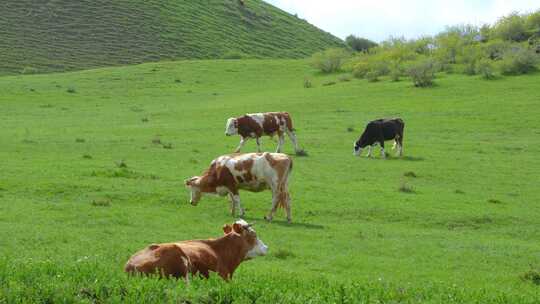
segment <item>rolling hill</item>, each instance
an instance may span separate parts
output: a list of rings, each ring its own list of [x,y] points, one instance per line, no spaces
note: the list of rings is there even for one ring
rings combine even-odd
[[[168,0],[122,0],[118,1],[92,0],[71,1],[67,0],[36,1],[30,0],[7,0],[0,3],[1,18],[0,23],[0,75],[21,73],[28,74],[65,71],[177,59],[232,58],[240,57],[261,58],[299,58],[308,56],[316,51],[330,47],[342,45],[342,41],[302,20],[260,0],[223,0],[182,1]]]

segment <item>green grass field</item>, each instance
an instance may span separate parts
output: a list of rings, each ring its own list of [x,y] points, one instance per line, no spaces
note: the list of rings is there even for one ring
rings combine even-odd
[[[0,77],[0,303],[140,302],[201,303],[395,303],[399,302],[468,303],[537,303],[540,299],[538,286],[540,265],[539,207],[540,149],[540,74],[486,81],[476,77],[440,74],[433,89],[416,89],[409,81],[368,83],[362,80],[338,81],[339,75],[320,76],[302,60],[232,60],[169,62],[59,74]],[[232,222],[226,198],[205,197],[197,207],[190,206],[183,180],[202,172],[215,157],[233,151],[240,138],[223,136],[227,117],[258,111],[288,111],[292,114],[300,144],[308,153],[308,157],[296,157],[291,182],[293,223],[288,225],[281,210],[270,224],[262,219],[270,207],[270,193],[240,193],[249,221],[255,221],[260,238],[270,247],[270,255],[241,264],[231,284],[215,278],[186,286],[181,282],[148,278],[128,278],[121,270],[131,254],[150,243],[220,236],[222,224]],[[405,121],[404,158],[380,159],[378,148],[373,159],[352,157],[352,145],[370,119],[400,115]],[[276,142],[264,137],[264,150],[275,150]],[[307,90],[302,85],[307,76],[315,86]],[[256,150],[253,140],[245,146],[245,152]],[[287,140],[284,150],[292,154],[293,148]],[[336,85],[322,86],[327,81],[336,81]]]

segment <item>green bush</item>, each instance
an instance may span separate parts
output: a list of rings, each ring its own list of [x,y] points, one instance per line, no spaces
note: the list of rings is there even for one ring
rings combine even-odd
[[[522,16],[515,12],[510,14],[499,19],[494,26],[492,31],[494,36],[499,39],[520,42],[528,39],[529,35],[527,32],[525,18],[526,17]]]
[[[21,70],[21,74],[27,75],[32,74],[37,74],[39,72],[37,68],[33,67],[26,67]]]
[[[391,64],[389,69],[390,69],[389,75],[391,80],[392,81],[396,82],[400,80],[400,77],[404,75],[405,73],[403,66],[397,63],[392,63],[394,64]]]
[[[540,35],[540,9],[537,11],[526,16],[525,25],[526,30],[527,28],[527,32],[533,35]]]
[[[339,76],[338,80],[341,82],[347,82],[351,81],[351,75],[349,74],[346,74]]]
[[[425,59],[420,61],[410,64],[407,70],[407,72],[416,87],[429,87],[434,85],[435,74],[436,68],[436,62],[432,59]]]
[[[239,51],[233,50],[229,51],[227,51],[227,52],[223,54],[221,58],[224,59],[232,60],[237,59],[242,59],[246,57],[246,54],[243,53]]]
[[[379,81],[379,78],[377,77],[381,76],[375,71],[370,71],[366,73],[365,77],[368,81],[369,82],[375,82]]]
[[[511,44],[510,42],[499,39],[495,39],[487,42],[481,45],[481,46],[483,57],[488,58],[492,60],[498,60],[502,59],[504,54],[507,50],[511,48]]]
[[[309,78],[305,78],[304,81],[303,85],[305,89],[306,88],[312,88],[312,83],[310,79]]]
[[[495,78],[494,71],[494,67],[490,59],[480,59],[476,65],[476,73],[480,75],[485,79],[489,80]]]
[[[372,48],[377,46],[378,44],[370,40],[352,35],[349,35],[346,39],[345,41],[348,46],[355,51],[359,52],[363,52],[367,51]]]
[[[369,62],[365,61],[360,61],[354,65],[352,73],[354,77],[359,78],[364,78],[366,75],[371,69]]]
[[[458,63],[463,64],[463,73],[467,75],[476,75],[476,66],[477,62],[481,59],[481,49],[476,45],[469,45],[464,47],[463,47],[458,58]]]
[[[342,66],[346,59],[350,57],[349,53],[343,49],[333,48],[334,49],[329,49],[325,51],[316,53],[312,56],[311,61],[311,65],[315,68],[319,69],[322,73],[330,73],[335,72],[340,70]]]
[[[536,70],[536,64],[538,61],[538,57],[533,51],[520,47],[515,47],[504,54],[503,58],[500,63],[500,70],[503,75],[510,75],[525,74]]]

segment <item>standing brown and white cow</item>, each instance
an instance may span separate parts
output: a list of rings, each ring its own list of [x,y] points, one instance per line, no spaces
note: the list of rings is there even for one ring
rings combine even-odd
[[[152,244],[132,256],[125,265],[125,271],[129,273],[157,274],[164,277],[184,278],[188,282],[190,274],[199,274],[204,277],[209,278],[209,272],[216,272],[225,280],[231,279],[234,272],[242,261],[266,255],[268,248],[258,237],[254,229],[245,220],[240,220],[231,225],[224,225],[223,230],[225,235],[217,239],[193,240],[170,243]]]
[[[212,161],[209,169],[204,172],[202,176],[196,176],[186,181],[186,186],[190,188],[191,192],[191,196],[190,203],[196,207],[203,193],[210,194],[216,194],[222,196],[228,195],[231,202],[231,211],[233,216],[235,216],[237,207],[240,212],[240,216],[244,216],[244,211],[240,203],[239,190],[241,189],[253,192],[259,192],[268,189],[272,190],[272,207],[269,213],[265,218],[271,221],[278,206],[285,207],[287,215],[287,220],[291,222],[291,207],[290,196],[288,190],[288,179],[292,169],[292,159],[285,154],[264,152],[266,153],[252,153],[224,155]]]
[[[235,152],[238,153],[249,138],[255,138],[257,145],[257,151],[261,152],[260,138],[264,135],[271,136],[278,135],[278,144],[276,152],[280,153],[285,140],[284,134],[286,133],[294,145],[295,152],[300,152],[298,145],[291,118],[288,112],[269,112],[267,113],[263,113],[247,114],[243,116],[235,118],[228,118],[226,126],[225,135],[230,136],[238,134],[241,136],[241,141]]]

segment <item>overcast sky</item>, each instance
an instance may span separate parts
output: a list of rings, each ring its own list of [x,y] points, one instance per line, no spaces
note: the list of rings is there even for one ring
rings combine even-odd
[[[430,0],[337,0],[330,1],[315,0],[264,0],[290,13],[295,14],[316,26],[341,38],[353,34],[379,42],[391,36],[397,37],[414,38],[438,33],[448,25],[468,24],[481,25],[485,23],[493,23],[500,17],[513,11],[530,12],[540,8],[540,0],[454,0],[450,1]]]

